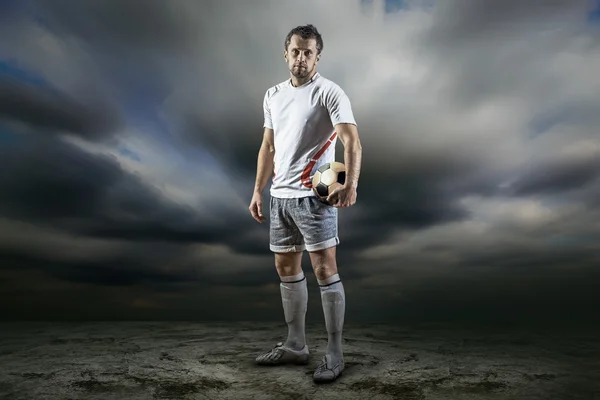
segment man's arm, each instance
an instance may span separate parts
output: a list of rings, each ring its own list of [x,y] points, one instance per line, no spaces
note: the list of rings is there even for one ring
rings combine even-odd
[[[346,186],[356,189],[357,187],[361,168],[362,156],[362,148],[357,128],[355,124],[342,123],[335,126],[335,129],[338,134],[338,136],[344,147],[344,163],[346,167]]]
[[[274,130],[267,128],[264,129],[263,139],[259,150],[257,164],[257,171],[254,192],[262,194],[269,180],[272,176],[274,169]]]
[[[274,146],[274,134],[273,130],[265,127],[262,141],[258,155],[257,165],[257,169],[255,185],[249,209],[252,216],[257,222],[261,223],[264,221],[263,212],[263,192],[269,180],[272,176],[274,169],[274,155],[275,151]]]
[[[349,98],[339,86],[334,85],[324,92],[324,103],[330,115],[331,121],[340,140],[344,146],[344,162],[346,169],[346,181],[344,185],[337,188],[332,191],[327,198],[328,203],[336,207],[348,207],[353,205],[356,201],[358,181],[360,173],[362,157],[362,149],[354,116]]]

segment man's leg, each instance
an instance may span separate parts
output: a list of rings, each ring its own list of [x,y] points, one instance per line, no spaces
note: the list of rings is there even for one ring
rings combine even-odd
[[[344,368],[344,362],[342,348],[342,334],[345,312],[345,292],[338,273],[336,258],[336,247],[339,243],[337,227],[338,223],[338,214],[336,208],[323,204],[316,197],[311,196],[299,199],[292,215],[304,238],[306,250],[309,252],[312,266],[320,288],[322,304],[328,338],[327,348],[321,364],[317,368],[313,377],[316,382],[334,381],[340,375]]]
[[[301,267],[302,252],[296,252],[292,253],[275,253],[275,263],[278,274],[280,278],[280,289],[285,318],[288,328],[288,336],[286,341],[282,346],[298,351],[302,350],[306,346],[305,329],[305,319],[307,308],[308,295],[306,279]]]
[[[345,316],[345,291],[337,269],[336,258],[336,247],[331,247],[326,249],[310,252],[311,261],[320,289],[326,328],[328,335],[327,347],[325,351],[325,356],[322,362],[314,373],[314,380],[323,382],[335,380],[342,372],[344,368],[344,362],[342,344],[342,335]]]
[[[279,343],[270,350],[256,358],[256,362],[263,365],[304,364],[308,362],[309,353],[305,337],[305,319],[308,296],[306,282],[301,266],[302,253],[305,247],[300,232],[287,211],[289,200],[283,199],[271,198],[270,225],[270,248],[275,254],[275,264],[280,280],[280,290],[285,319],[288,327],[288,336],[285,343]]]

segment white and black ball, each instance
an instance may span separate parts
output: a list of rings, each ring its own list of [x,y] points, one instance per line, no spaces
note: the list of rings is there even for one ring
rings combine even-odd
[[[344,185],[346,177],[346,171],[345,166],[342,162],[335,162],[326,163],[319,167],[312,178],[312,188],[318,198],[323,201],[329,196],[334,189],[338,186]]]

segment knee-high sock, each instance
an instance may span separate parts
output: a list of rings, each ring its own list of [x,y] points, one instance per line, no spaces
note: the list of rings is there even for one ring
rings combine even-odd
[[[326,354],[330,355],[335,359],[343,358],[342,343],[342,335],[345,313],[345,294],[343,285],[338,274],[334,275],[324,280],[318,280],[321,293],[322,304],[325,320],[326,327],[328,334],[328,341]]]
[[[304,273],[301,271],[299,275],[285,277],[281,277],[280,289],[285,318],[288,328],[288,336],[284,346],[297,350],[301,350],[306,345],[305,330],[305,319],[307,308],[308,295],[306,279]]]

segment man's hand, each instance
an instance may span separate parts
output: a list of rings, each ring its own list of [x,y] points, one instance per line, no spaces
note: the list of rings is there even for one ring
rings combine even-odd
[[[263,195],[259,192],[254,192],[249,208],[250,212],[252,216],[257,222],[262,223],[265,219],[263,215]]]
[[[357,193],[355,186],[345,185],[340,185],[335,188],[329,195],[326,200],[330,204],[335,207],[350,207],[356,203]]]

